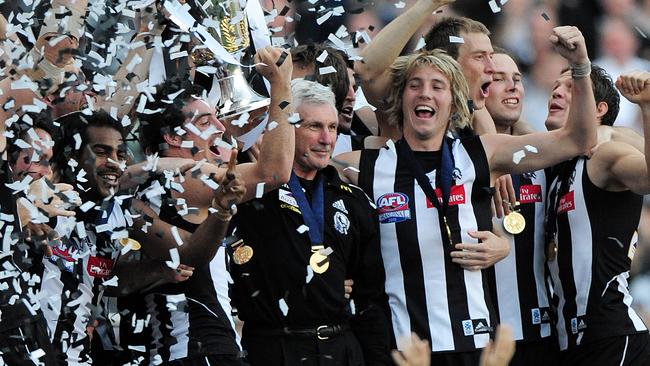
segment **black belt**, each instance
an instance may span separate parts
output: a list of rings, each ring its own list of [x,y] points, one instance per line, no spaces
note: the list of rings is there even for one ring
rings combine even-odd
[[[267,336],[290,336],[306,338],[316,338],[320,340],[326,340],[333,337],[341,335],[345,332],[350,330],[350,327],[347,323],[342,325],[322,325],[315,328],[296,329],[287,327],[277,329],[249,328],[244,331],[252,335]]]

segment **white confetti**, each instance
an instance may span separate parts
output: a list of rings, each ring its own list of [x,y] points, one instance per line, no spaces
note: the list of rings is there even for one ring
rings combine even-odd
[[[183,245],[183,241],[179,234],[178,229],[176,226],[172,226],[171,229],[171,231],[172,235],[178,246],[182,246]]]
[[[114,276],[109,279],[110,280],[105,281],[102,283],[104,286],[108,286],[117,287],[118,285],[118,276]]]
[[[173,248],[169,250],[171,261],[166,261],[167,266],[171,268],[172,269],[177,269],[180,264],[180,257],[177,248]]]
[[[75,228],[77,232],[79,238],[82,239],[87,237],[87,232],[86,234],[85,226],[83,222],[77,222]]]
[[[464,43],[464,39],[462,37],[454,36],[449,36],[449,42],[452,43]]]
[[[415,51],[422,49],[426,44],[424,37],[420,37],[416,46],[414,50]]]
[[[280,309],[284,316],[288,315],[287,314],[289,309],[287,303],[286,305],[286,301],[282,298],[278,301]]]
[[[323,50],[323,51],[316,59],[318,62],[323,63],[326,59],[328,57],[328,53],[327,50]]]
[[[345,44],[343,41],[333,34],[330,33],[328,37],[328,40],[332,42],[336,47],[337,48],[342,49],[346,49]]]
[[[130,126],[131,122],[130,118],[126,115],[124,115],[121,120],[121,125],[124,127]]]
[[[46,354],[45,351],[40,348],[36,350],[31,352],[29,356],[32,361],[34,361],[35,364],[39,364],[41,363],[37,361]]]
[[[200,176],[201,181],[207,185],[209,187],[214,190],[215,190],[220,186],[214,180],[205,175],[201,175],[203,176]]]
[[[292,115],[287,118],[288,122],[292,124],[296,124],[296,123],[300,122],[301,119],[299,113],[293,113]]]
[[[643,38],[648,39],[647,35],[637,26],[634,26],[635,29]]]
[[[249,113],[247,112],[245,112],[241,114],[237,120],[231,121],[231,124],[240,128],[249,123],[248,118],[249,120]]]
[[[394,142],[390,139],[386,141],[385,145],[388,147],[389,151],[390,151],[396,154],[396,148]]]
[[[306,279],[306,283],[310,283],[310,282],[313,277],[313,269],[308,264],[307,268]]]
[[[320,75],[324,75],[332,73],[336,73],[336,69],[332,66],[326,66],[328,67],[323,67],[319,68],[319,73]]]
[[[501,9],[497,3],[496,0],[490,0],[488,4],[489,4],[490,7],[492,12],[494,13],[498,13],[502,10]]]
[[[319,250],[319,254],[326,256],[329,256],[332,252],[333,254],[333,249],[332,247],[328,247]]]
[[[265,183],[263,182],[256,184],[256,193],[255,197],[257,198],[261,198],[262,197],[264,193],[264,189]]]
[[[142,353],[146,352],[146,347],[142,345],[139,346],[129,345],[128,348],[137,352],[141,352]]]
[[[308,231],[309,229],[309,227],[303,224],[302,226],[301,224],[301,226],[297,228],[297,231],[301,234],[302,234]]]
[[[341,25],[338,29],[335,34],[336,37],[340,38],[344,38],[350,35],[348,34],[347,29],[344,25]]]
[[[404,1],[399,1],[398,3],[394,4],[395,7],[399,9],[401,9],[405,7],[406,3],[402,2]]]
[[[330,18],[333,14],[333,12],[331,11],[329,11],[322,16],[316,19],[317,24],[320,25],[321,25]]]
[[[191,140],[183,140],[181,143],[181,148],[185,148],[190,149],[194,147],[194,142]]]
[[[183,57],[187,57],[188,56],[188,52],[186,51],[183,51],[179,52],[175,52],[170,54],[170,59],[172,60]]]
[[[355,308],[354,300],[352,299],[351,298],[349,304],[350,308],[350,311],[352,315],[355,315],[356,313],[356,306]]]
[[[267,128],[268,131],[272,131],[274,129],[278,126],[278,123],[275,121],[270,121],[272,122],[268,123]]]
[[[76,133],[73,137],[73,138],[75,141],[75,150],[79,150],[81,146],[82,142],[82,141],[81,137],[79,133]]]
[[[538,153],[538,149],[535,147],[531,145],[526,145],[524,146],[527,151],[534,153]]]
[[[351,166],[347,166],[349,167],[344,168],[344,172],[346,170],[350,170],[356,173],[360,173],[360,170],[355,167]]]
[[[206,75],[214,74],[219,70],[215,67],[205,65],[207,66],[200,66],[196,68],[196,71],[202,73]]]
[[[131,242],[129,241],[127,244],[122,247],[121,252],[120,250],[121,255],[125,255],[126,254],[133,249],[133,246]]]
[[[519,164],[521,160],[525,157],[525,154],[524,150],[518,150],[520,151],[516,151],[513,155],[513,159],[512,159],[515,164]]]

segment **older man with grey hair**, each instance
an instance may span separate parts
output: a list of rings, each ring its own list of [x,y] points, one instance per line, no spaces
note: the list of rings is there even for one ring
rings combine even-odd
[[[332,90],[312,81],[297,79],[292,82],[292,93],[295,110],[299,115],[295,132],[296,147],[291,178],[288,183],[240,206],[235,218],[238,224],[236,233],[241,240],[233,244],[235,263],[231,268],[234,285],[233,298],[244,323],[242,342],[251,365],[284,365],[288,364],[315,365],[390,365],[388,329],[385,310],[387,304],[383,288],[384,274],[379,247],[377,218],[367,197],[360,189],[342,182],[334,168],[328,165],[336,139],[338,120]],[[348,277],[356,282],[350,303],[344,294],[344,281]]]

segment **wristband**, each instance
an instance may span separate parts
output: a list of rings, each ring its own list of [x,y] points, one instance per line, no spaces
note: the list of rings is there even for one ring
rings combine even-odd
[[[589,77],[591,72],[591,63],[592,62],[588,61],[587,62],[579,64],[570,64],[570,67],[573,80],[574,79]]]
[[[226,209],[217,204],[216,199],[217,198],[213,198],[211,206],[212,206],[212,208],[218,210],[214,213],[219,220],[225,222],[229,222],[232,217],[232,212],[230,209]]]

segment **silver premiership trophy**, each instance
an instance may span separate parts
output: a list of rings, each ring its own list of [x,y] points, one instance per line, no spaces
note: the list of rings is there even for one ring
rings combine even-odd
[[[182,29],[188,31],[193,34],[195,41],[190,56],[196,67],[196,74],[195,81],[208,89],[210,98],[219,109],[218,119],[231,119],[245,112],[251,113],[256,110],[267,107],[270,103],[270,99],[262,96],[255,92],[249,85],[240,66],[239,61],[250,45],[248,22],[238,0],[228,0],[224,1],[214,0],[206,7],[195,0],[190,0],[187,5],[180,4],[175,0],[165,2],[165,7],[171,14],[170,19]],[[192,13],[199,15],[195,18],[191,15],[188,9],[188,4],[192,9]]]

